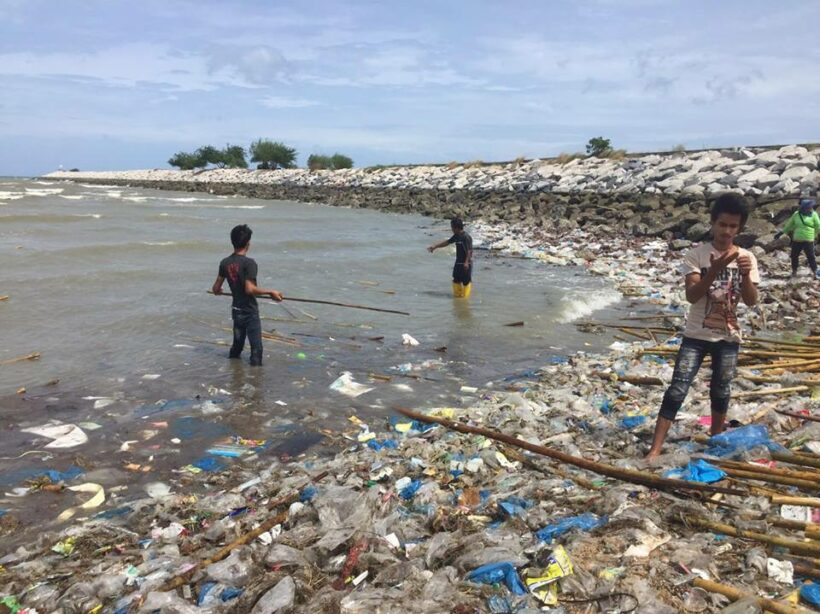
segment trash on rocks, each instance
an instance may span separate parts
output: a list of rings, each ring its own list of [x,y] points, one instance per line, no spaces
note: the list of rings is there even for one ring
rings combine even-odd
[[[607,523],[607,517],[599,517],[589,512],[576,516],[564,518],[535,532],[536,537],[540,540],[549,543],[571,530],[576,529],[584,531],[590,531]]]
[[[690,461],[685,468],[670,470],[664,473],[664,477],[704,483],[712,483],[720,481],[726,477],[726,473],[713,465],[701,459],[693,461]]]
[[[511,592],[517,595],[527,595],[527,590],[519,576],[518,572],[513,564],[509,562],[504,562],[500,563],[492,563],[485,565],[473,570],[467,575],[466,579],[473,582],[485,584],[494,584],[503,582]]]

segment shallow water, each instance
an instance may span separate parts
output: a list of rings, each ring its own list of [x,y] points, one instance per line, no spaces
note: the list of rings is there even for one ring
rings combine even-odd
[[[578,333],[568,319],[617,302],[618,296],[604,281],[579,271],[476,251],[472,299],[453,301],[449,291],[454,250],[426,253],[425,246],[450,236],[447,222],[420,217],[297,203],[79,184],[0,180],[0,260],[3,264],[0,310],[3,334],[0,361],[38,351],[42,359],[0,366],[0,424],[9,434],[0,445],[0,457],[40,448],[45,441],[20,434],[19,429],[54,418],[67,422],[93,421],[101,425],[81,451],[101,458],[145,427],[145,420],[173,421],[185,414],[228,426],[218,434],[196,431],[205,443],[228,432],[307,445],[318,440],[317,429],[341,425],[352,412],[366,419],[384,416],[392,405],[430,406],[460,404],[462,385],[478,386],[541,366],[555,356],[581,349],[596,351],[612,340]],[[259,302],[264,328],[294,340],[296,345],[265,340],[265,365],[259,370],[225,358],[230,334],[229,299],[207,296],[221,258],[230,253],[229,230],[237,223],[248,223],[254,231],[250,255],[259,262],[259,285],[289,294],[410,311],[410,317],[317,305]],[[375,390],[353,399],[328,389],[342,371],[351,371],[356,381],[367,383],[370,372],[392,377],[369,383]],[[222,413],[204,416],[198,404],[209,398]],[[419,340],[419,347],[402,346],[402,332]],[[188,462],[184,448],[168,465]],[[96,398],[107,397],[115,402],[94,409]],[[180,402],[154,412],[167,399]],[[14,394],[21,386],[28,389],[26,397]],[[503,326],[514,321],[525,321],[522,327]]]

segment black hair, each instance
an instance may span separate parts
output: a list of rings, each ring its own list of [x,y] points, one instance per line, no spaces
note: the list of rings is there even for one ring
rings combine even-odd
[[[745,197],[736,193],[729,192],[720,195],[714,202],[711,209],[711,220],[713,224],[722,213],[741,216],[741,229],[745,226],[749,216],[749,208],[748,203]]]
[[[463,220],[457,217],[455,217],[451,219],[451,227],[457,230],[463,230],[464,226],[464,224]]]
[[[252,231],[246,224],[234,226],[230,234],[233,247],[238,250],[246,247],[251,239]]]

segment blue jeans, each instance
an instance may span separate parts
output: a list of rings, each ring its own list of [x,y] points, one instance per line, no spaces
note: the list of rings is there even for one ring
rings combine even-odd
[[[671,384],[664,395],[659,415],[670,420],[674,419],[685,399],[692,382],[697,374],[705,356],[710,355],[712,359],[712,374],[710,384],[711,411],[715,414],[723,414],[727,412],[731,394],[731,384],[736,372],[739,347],[738,343],[723,341],[713,342],[684,337],[676,360]]]
[[[254,310],[246,310],[232,309],[233,325],[233,344],[229,353],[229,358],[239,358],[244,348],[246,337],[248,338],[250,345],[250,364],[254,366],[261,366],[262,362],[262,338],[261,323],[258,311]]]

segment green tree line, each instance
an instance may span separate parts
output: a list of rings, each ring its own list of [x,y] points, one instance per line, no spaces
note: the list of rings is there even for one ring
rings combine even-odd
[[[168,164],[183,170],[190,170],[207,167],[213,165],[219,168],[249,168],[246,153],[250,156],[250,163],[256,163],[259,169],[296,168],[297,150],[280,142],[261,138],[251,143],[247,151],[241,146],[228,144],[222,149],[207,145],[199,148],[193,152],[177,152],[168,160]],[[350,157],[337,153],[332,156],[313,154],[308,158],[308,166],[311,170],[352,168],[354,162]]]

